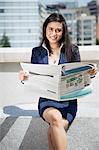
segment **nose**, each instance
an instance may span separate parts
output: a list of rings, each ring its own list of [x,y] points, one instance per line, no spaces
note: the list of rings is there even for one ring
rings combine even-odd
[[[56,30],[53,30],[52,33],[52,35],[56,35]]]

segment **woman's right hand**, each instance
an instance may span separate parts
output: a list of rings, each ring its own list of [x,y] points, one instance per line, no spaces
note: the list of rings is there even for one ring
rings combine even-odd
[[[28,79],[28,75],[27,71],[21,70],[19,73],[19,78],[22,82],[23,81]]]

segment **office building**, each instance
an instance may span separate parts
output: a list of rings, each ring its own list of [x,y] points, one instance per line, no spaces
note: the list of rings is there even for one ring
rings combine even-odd
[[[74,8],[77,8],[78,4],[77,1],[73,1],[69,2],[68,0],[66,2],[62,3],[58,3],[58,2],[55,4],[51,4],[47,5],[49,4],[40,3],[39,8],[40,6],[40,13],[41,27],[42,25],[42,24],[47,16],[53,12],[59,12],[63,15],[66,20],[69,31],[70,37],[73,43],[77,44],[77,14]]]
[[[90,15],[90,12],[88,8],[87,7],[75,8],[71,9],[70,7],[69,9],[64,7],[65,8],[60,8],[59,6],[61,5],[58,4],[56,5],[41,5],[40,11],[41,21],[42,22],[44,21],[47,16],[53,12],[59,12],[63,15],[66,20],[66,21],[68,28],[70,37],[72,41],[72,43],[80,45],[95,45],[96,43],[96,20],[95,16]],[[65,5],[66,7],[66,2]],[[56,7],[57,5],[58,7]]]
[[[33,47],[37,45],[38,45],[39,41],[39,26],[40,22],[39,17],[39,4],[38,6],[39,1],[37,0],[0,0],[0,39],[2,38],[3,34],[4,34],[9,37],[10,43],[11,43],[11,47]]]
[[[77,42],[78,40],[77,44],[80,45],[95,45],[96,43],[96,20],[95,16],[87,16],[86,14],[82,14],[82,15],[78,17],[77,30],[78,30],[77,33],[78,33],[77,38]]]
[[[98,5],[96,0],[93,0],[89,2],[87,6],[88,7],[90,11],[90,15],[92,15],[96,16],[96,23],[97,21],[98,17],[97,19],[98,15],[97,17],[98,13]]]
[[[76,9],[63,9],[65,10],[60,10],[60,12],[64,17],[66,21],[68,28],[69,34],[71,39],[74,44],[77,44],[77,16]]]

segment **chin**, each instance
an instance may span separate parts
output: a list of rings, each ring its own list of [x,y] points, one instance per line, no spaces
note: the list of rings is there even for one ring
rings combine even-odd
[[[55,44],[53,43],[58,43],[58,41],[54,40],[49,40],[50,43]]]

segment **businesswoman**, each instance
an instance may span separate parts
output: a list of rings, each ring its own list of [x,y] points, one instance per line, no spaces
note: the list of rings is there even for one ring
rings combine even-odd
[[[69,38],[69,36],[67,26],[64,18],[61,14],[57,13],[53,13],[47,18],[43,24],[42,39],[40,46],[33,48],[32,53],[31,59],[31,63],[36,64],[42,64],[55,65],[73,62],[80,62],[80,56],[79,52],[78,47],[72,44]],[[67,137],[66,132],[65,130],[69,128],[69,127],[73,121],[76,115],[77,109],[77,99],[66,101],[60,102],[62,101],[55,101],[51,99],[47,99],[42,97],[41,96],[39,100],[38,107],[39,113],[43,120],[49,124],[48,133],[48,149],[51,150],[66,150],[67,148]],[[26,78],[25,73],[24,71],[20,71],[20,80],[25,80]]]

